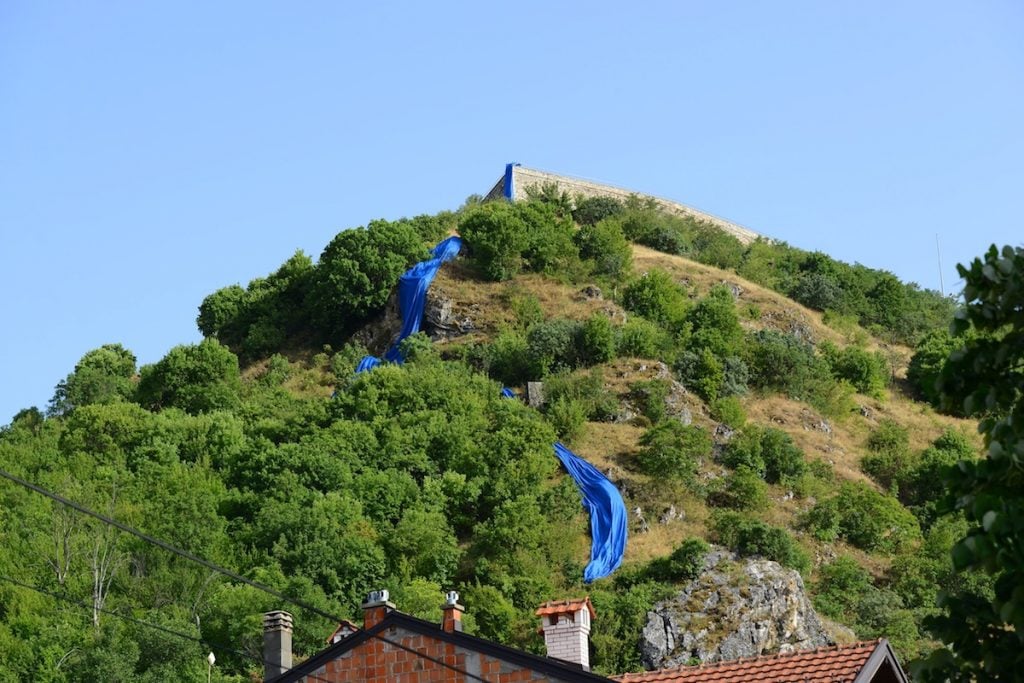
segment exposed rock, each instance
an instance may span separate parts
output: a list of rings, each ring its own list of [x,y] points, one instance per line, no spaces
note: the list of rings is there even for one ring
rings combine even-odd
[[[441,292],[430,292],[425,300],[423,329],[433,340],[448,339],[462,335],[475,330],[476,326],[472,318],[466,315],[459,315],[455,312],[453,299]]]
[[[866,418],[872,418],[873,414],[872,410],[868,406],[864,405],[859,405],[859,411],[862,416]]]
[[[352,337],[352,341],[360,343],[368,349],[371,354],[381,356],[391,345],[401,329],[401,318],[397,301],[397,290],[394,290],[389,298],[382,313],[376,318],[354,333]]]
[[[702,574],[674,597],[657,604],[648,614],[640,645],[643,664],[648,669],[673,667],[695,660],[706,663],[830,645],[835,643],[806,596],[802,579],[798,572],[784,568],[776,562],[760,559],[737,560],[732,553],[717,549],[708,554]]]
[[[734,300],[738,300],[742,295],[745,291],[743,287],[737,283],[730,281],[726,280],[722,280],[721,283],[725,285],[729,289],[733,296]]]
[[[527,382],[527,402],[529,406],[538,409],[542,407],[545,401],[543,387],[543,382]]]
[[[684,519],[685,513],[677,511],[674,505],[670,505],[659,517],[659,524],[665,525],[677,520]]]
[[[634,530],[638,533],[647,533],[650,527],[644,515],[641,507],[638,506],[633,509]]]
[[[713,439],[717,442],[726,443],[732,439],[736,432],[737,431],[723,423],[718,423],[713,432]]]
[[[599,300],[603,300],[603,293],[601,289],[594,285],[589,285],[580,291],[580,295],[586,300],[590,300],[594,299]]]

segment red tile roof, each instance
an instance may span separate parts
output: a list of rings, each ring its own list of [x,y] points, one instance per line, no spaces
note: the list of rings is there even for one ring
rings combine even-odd
[[[878,640],[849,645],[828,647],[777,655],[748,658],[706,665],[681,667],[641,673],[623,674],[612,678],[623,683],[834,683],[850,683],[854,680],[876,650],[884,645],[884,641]]]
[[[591,619],[595,618],[596,614],[593,606],[588,595],[581,599],[572,599],[546,602],[537,609],[535,613],[537,616],[541,616],[576,613],[585,607],[590,613]]]

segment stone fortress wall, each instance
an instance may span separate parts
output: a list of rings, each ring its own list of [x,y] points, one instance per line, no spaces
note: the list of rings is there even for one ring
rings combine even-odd
[[[572,196],[581,195],[585,197],[604,196],[624,200],[633,195],[653,199],[659,208],[669,214],[688,216],[710,223],[734,236],[744,244],[749,244],[762,236],[750,229],[675,201],[659,198],[612,186],[572,177],[550,173],[517,165],[510,165],[505,174],[487,194],[484,200],[490,200],[506,197],[515,201],[527,199],[527,188],[553,182],[561,190]],[[512,190],[510,194],[505,185],[511,180]]]

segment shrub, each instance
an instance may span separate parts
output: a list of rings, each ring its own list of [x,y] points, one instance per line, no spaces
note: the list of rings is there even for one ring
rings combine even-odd
[[[666,408],[665,402],[669,391],[669,385],[667,381],[659,379],[654,379],[649,381],[635,382],[630,385],[630,397],[635,403],[640,412],[653,423],[659,423],[665,415]]]
[[[630,320],[618,330],[617,352],[620,357],[658,358],[665,349],[671,345],[671,340],[665,332],[654,323],[642,318],[635,318]]]
[[[692,238],[690,227],[685,220],[665,214],[656,210],[652,205],[640,206],[634,202],[632,206],[627,205],[627,210],[615,219],[621,221],[623,233],[630,240],[668,254],[686,254],[691,250]]]
[[[498,281],[510,279],[520,272],[522,265],[522,255],[528,243],[526,228],[522,219],[516,212],[513,204],[506,202],[490,202],[472,208],[464,214],[459,223],[459,231],[466,245],[469,258],[487,279]]]
[[[594,273],[605,275],[616,279],[628,274],[632,264],[632,248],[623,234],[621,224],[614,220],[604,220],[594,225],[585,225],[574,235],[574,241],[578,248],[581,258],[592,261]]]
[[[810,568],[810,559],[786,530],[749,517],[741,513],[729,511],[715,512],[712,518],[712,531],[719,542],[743,556],[759,555],[802,572]]]
[[[831,498],[817,503],[805,516],[805,523],[820,540],[830,540],[839,537],[860,548],[871,551],[893,552],[920,538],[920,529],[912,514],[894,498],[881,494],[866,484],[847,482],[842,485],[838,493]]]
[[[688,303],[684,292],[671,278],[666,272],[659,270],[650,270],[635,280],[623,292],[623,304],[626,309],[662,326],[674,332],[679,330],[686,317]]]
[[[697,538],[688,538],[675,548],[669,556],[655,559],[648,564],[646,572],[651,579],[664,582],[676,582],[689,581],[697,578],[702,570],[705,558],[710,548],[706,542]]]
[[[806,471],[806,463],[803,453],[786,433],[774,428],[762,428],[755,425],[750,425],[727,445],[723,458],[726,465],[735,469],[746,467],[762,476],[769,483],[778,483],[784,480],[797,478]]]
[[[515,213],[519,216],[526,231],[526,237],[522,255],[525,267],[532,272],[563,272],[579,260],[578,250],[573,240],[575,227],[570,219],[559,214],[555,207],[541,202],[519,202],[512,205]]]
[[[865,594],[873,588],[870,572],[862,567],[851,557],[843,555],[838,557],[830,563],[820,567],[818,578],[814,585],[815,593],[813,602],[816,609],[830,618],[852,621],[851,617],[856,611],[857,606]]]
[[[573,219],[582,226],[586,227],[595,225],[609,217],[621,214],[625,209],[624,205],[619,201],[611,197],[597,196],[593,197],[577,197],[572,213]]]
[[[936,408],[941,407],[938,383],[950,354],[963,345],[963,339],[954,337],[945,330],[935,330],[924,336],[916,347],[907,370],[907,379],[918,395]]]
[[[607,421],[613,418],[618,412],[619,405],[617,397],[607,388],[603,374],[598,370],[594,370],[584,375],[559,374],[551,376],[546,380],[544,388],[546,399],[549,403],[562,398],[578,403],[582,408],[586,419],[594,421]]]
[[[744,245],[734,236],[711,224],[702,223],[698,225],[693,241],[692,249],[697,260],[702,263],[725,269],[735,269],[741,265],[745,251]]]
[[[860,348],[850,346],[840,350],[826,341],[821,346],[824,356],[830,367],[834,377],[848,381],[861,393],[882,399],[890,374],[888,364],[884,356],[879,352],[872,353]]]
[[[783,392],[797,398],[805,398],[810,395],[814,384],[822,380],[832,382],[827,368],[814,354],[813,348],[809,343],[799,340],[795,336],[779,332],[775,330],[766,329],[756,332],[751,338],[747,350],[747,361],[750,372],[750,380],[756,387]]]
[[[579,355],[583,365],[590,365],[610,361],[615,357],[616,347],[616,332],[609,318],[603,314],[595,313],[584,323],[580,332],[580,342]]]
[[[731,396],[716,399],[711,405],[711,415],[713,419],[733,429],[738,429],[742,428],[747,418],[746,412],[739,400]]]
[[[707,402],[713,402],[718,396],[724,383],[725,374],[722,362],[711,350],[705,348],[697,351],[685,351],[678,357],[674,366],[675,371],[681,382],[688,388],[694,391]]]
[[[770,503],[767,486],[758,472],[746,466],[742,466],[730,473],[721,481],[720,488],[711,494],[709,501],[712,505],[743,511],[753,512],[762,511],[768,508]]]
[[[582,401],[560,396],[548,402],[546,413],[559,438],[571,442],[583,435],[586,424],[586,411]]]
[[[562,319],[555,319],[541,322],[531,326],[527,333],[527,346],[534,377],[544,377],[550,373],[571,370],[579,365],[578,340],[582,327],[580,322]]]
[[[495,379],[507,385],[517,385],[533,378],[531,374],[533,366],[532,358],[527,340],[523,334],[511,331],[501,331],[485,350],[485,358],[488,374]]]
[[[861,467],[863,471],[884,487],[898,493],[901,485],[906,478],[911,468],[911,457],[909,449],[909,436],[907,430],[891,419],[884,419],[868,438],[867,445],[871,452],[862,458]]]
[[[706,349],[719,356],[737,355],[744,337],[732,294],[729,289],[721,285],[716,285],[687,312],[687,320],[691,326],[691,346],[695,349]]]
[[[673,419],[659,423],[646,431],[639,442],[643,447],[637,457],[637,463],[642,472],[658,478],[680,480],[691,483],[696,473],[698,460],[710,455],[712,445],[710,437],[706,432],[697,427],[683,424]]]

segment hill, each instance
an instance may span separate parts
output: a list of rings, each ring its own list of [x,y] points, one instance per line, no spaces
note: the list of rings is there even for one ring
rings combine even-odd
[[[696,216],[668,214],[643,197],[575,196],[543,184],[518,203],[472,201],[455,212],[371,224],[337,234],[316,262],[299,252],[269,276],[213,292],[198,308],[203,343],[175,348],[160,362],[139,369],[130,351],[115,344],[88,352],[57,388],[49,411],[23,410],[0,436],[0,467],[334,615],[352,617],[364,592],[386,585],[405,610],[436,619],[442,588],[458,587],[468,605],[467,629],[520,648],[540,649],[531,610],[543,600],[590,592],[596,608],[593,663],[598,672],[619,673],[640,668],[638,641],[647,610],[692,577],[710,543],[777,561],[803,573],[818,611],[866,638],[888,635],[907,658],[930,645],[922,624],[939,590],[957,581],[947,556],[964,523],[936,516],[940,468],[977,452],[976,425],[918,401],[923,385],[907,374],[916,346],[949,322],[953,302],[884,273],[761,239],[745,243]],[[17,679],[85,680],[120,670],[124,681],[203,676],[205,647],[216,647],[220,680],[242,680],[259,669],[258,616],[281,602],[243,583],[231,581],[17,487],[4,485],[0,560],[0,668]],[[631,537],[622,567],[609,579],[581,584],[589,543],[578,493],[550,453],[559,438],[615,481],[631,510]],[[407,363],[353,374],[365,352],[382,353],[399,328],[393,292],[397,278],[443,235],[461,233],[466,254],[442,269],[431,289],[425,330],[402,344]],[[323,616],[297,609],[296,651],[309,654],[334,627]],[[498,398],[501,385],[525,391],[538,381],[544,390],[533,406]],[[202,645],[120,618],[127,615],[201,640]]]

